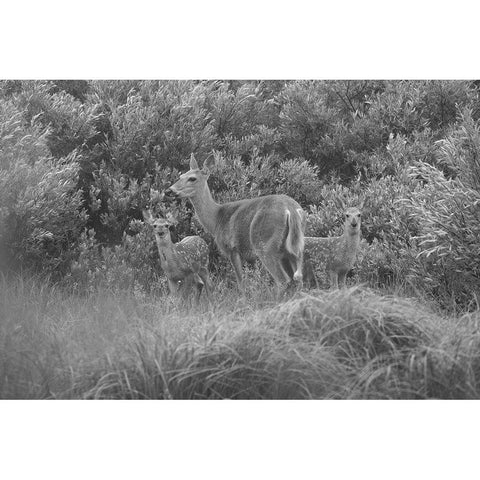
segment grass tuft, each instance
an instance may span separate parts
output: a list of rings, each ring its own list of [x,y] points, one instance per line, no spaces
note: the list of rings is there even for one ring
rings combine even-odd
[[[85,297],[70,294],[34,279],[3,282],[0,297],[0,398],[162,399],[214,399],[435,398],[480,398],[480,312],[454,317],[443,317],[412,299],[383,295],[362,287],[333,291],[298,292],[279,302],[267,285],[261,291],[252,289],[243,297],[225,285],[215,302],[202,301],[199,305],[184,305],[165,297],[140,299],[124,292],[101,292]]]

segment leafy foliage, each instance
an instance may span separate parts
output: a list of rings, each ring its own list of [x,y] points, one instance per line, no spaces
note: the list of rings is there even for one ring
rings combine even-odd
[[[472,253],[479,250],[478,214],[480,182],[479,92],[473,81],[25,81],[0,81],[0,233],[2,268],[27,269],[62,277],[87,290],[99,285],[113,287],[115,278],[126,288],[147,291],[158,276],[153,240],[141,229],[141,208],[173,211],[178,221],[175,238],[201,233],[212,247],[212,271],[220,273],[229,268],[193,217],[192,207],[186,202],[164,203],[160,194],[186,170],[191,152],[201,161],[213,154],[217,163],[208,182],[219,202],[282,192],[298,200],[308,213],[307,235],[336,235],[342,231],[342,203],[353,205],[365,197],[362,254],[353,275],[360,281],[375,286],[401,285],[434,298],[442,304],[469,305],[478,289],[479,267]]]
[[[43,130],[36,118],[27,126],[22,122],[20,113],[10,101],[1,102],[0,119],[0,242],[2,255],[1,262],[3,267],[14,266],[44,271],[51,274],[62,275],[68,270],[71,260],[75,257],[77,239],[86,221],[86,214],[82,209],[82,192],[77,189],[79,166],[75,153],[57,160],[50,155],[48,145],[48,130]]]

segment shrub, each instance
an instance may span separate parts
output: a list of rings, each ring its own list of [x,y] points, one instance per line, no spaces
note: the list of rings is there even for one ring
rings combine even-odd
[[[130,229],[136,233],[133,237],[124,233],[121,244],[110,247],[100,245],[96,239],[94,230],[84,231],[80,237],[78,258],[72,263],[71,271],[65,278],[65,284],[80,293],[87,292],[91,294],[101,290],[107,290],[112,292],[127,291],[141,297],[146,293],[153,294],[166,293],[166,285],[165,276],[161,274],[156,246],[150,233],[140,221],[133,221]]]
[[[50,157],[48,146],[48,130],[41,126],[38,119],[33,119],[29,125],[24,123],[15,107],[8,101],[1,103],[0,114],[0,146],[1,150],[0,171],[0,242],[3,267],[29,268],[35,271],[62,276],[68,269],[69,263],[74,256],[79,234],[86,222],[86,216],[82,208],[82,196],[77,187],[79,171],[78,157],[73,153],[67,157],[57,160]]]
[[[414,216],[421,218],[419,234],[417,238],[419,251],[418,255],[419,265],[417,275],[423,278],[426,289],[443,303],[458,303],[464,307],[474,299],[480,290],[480,264],[478,256],[471,253],[478,251],[478,238],[480,238],[480,193],[464,184],[460,178],[448,180],[441,171],[427,164],[411,167],[412,175],[421,176],[427,183],[414,198],[404,201]]]
[[[74,257],[79,234],[86,222],[86,214],[81,210],[82,196],[75,186],[78,179],[78,164],[72,161],[61,163],[45,160],[32,166],[20,161],[0,177],[0,202],[2,206],[0,213],[0,241],[3,246],[2,250],[10,260],[12,266],[24,266],[35,270],[60,276],[66,272],[70,262]]]
[[[292,197],[304,207],[310,204],[318,202],[318,192],[320,185],[317,175],[317,168],[311,166],[305,159],[292,159],[281,162],[275,173],[275,177],[277,185],[276,193],[282,193]]]
[[[214,128],[206,104],[208,95],[213,87],[211,84],[196,84],[190,81],[181,82],[141,82],[136,89],[129,92],[125,103],[112,106],[112,123],[116,139],[112,147],[112,156],[116,167],[120,172],[140,180],[148,173],[153,173],[156,165],[172,168],[180,168],[188,161],[191,151],[203,156],[217,146]]]
[[[332,136],[332,130],[338,119],[338,112],[327,104],[322,82],[290,82],[278,96],[276,100],[281,105],[279,129],[282,135],[281,145],[287,156],[291,158],[305,158],[313,165],[318,167],[320,173],[324,174],[329,172],[333,169],[341,167],[344,161],[344,155],[341,147]]]
[[[454,125],[450,134],[444,139],[437,141],[437,156],[440,166],[447,167],[447,171],[449,175],[455,177],[460,183],[470,189],[480,192],[480,121],[473,119],[471,109],[465,109],[459,115],[457,124]]]
[[[30,122],[34,119],[38,120],[44,127],[48,128],[47,145],[52,155],[56,158],[64,157],[80,147],[97,133],[94,127],[95,110],[93,105],[83,103],[61,89],[56,93],[51,93],[54,89],[50,82],[25,82],[22,91],[15,96],[14,101],[22,110],[26,122]]]
[[[186,171],[189,157],[193,151],[200,162],[213,153],[218,162],[208,182],[217,201],[222,202],[283,192],[298,200],[308,213],[307,235],[340,235],[343,225],[340,201],[354,205],[362,195],[366,199],[362,225],[365,247],[353,275],[378,287],[398,282],[436,297],[451,295],[464,306],[472,295],[478,273],[474,262],[467,266],[468,251],[477,251],[475,204],[480,185],[480,129],[478,123],[478,91],[474,82],[446,81],[5,81],[0,83],[0,168],[2,172],[0,215],[3,265],[11,258],[18,267],[58,273],[59,278],[68,271],[71,261],[85,257],[86,240],[79,246],[80,232],[87,228],[96,234],[88,270],[113,261],[122,264],[121,255],[134,255],[127,243],[141,238],[133,228],[144,207],[173,212],[178,219],[174,240],[201,232],[212,247],[211,270],[221,274],[229,264],[218,255],[211,236],[203,234],[188,201],[161,202],[161,192]],[[136,260],[128,259],[123,276],[130,278]],[[446,222],[452,216],[442,236],[432,222]]]

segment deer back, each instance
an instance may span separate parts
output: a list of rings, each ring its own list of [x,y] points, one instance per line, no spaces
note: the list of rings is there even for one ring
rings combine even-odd
[[[200,236],[188,236],[175,245],[175,250],[178,257],[179,263],[182,263],[182,268],[197,272],[201,268],[208,268],[209,258],[209,248],[206,242]]]
[[[273,244],[280,248],[284,244],[288,230],[288,212],[291,217],[296,219],[302,229],[303,211],[298,203],[286,195],[270,195],[232,202],[220,205],[217,215],[215,229],[213,234],[220,249],[226,254],[235,249],[246,259],[253,259],[256,251],[263,250]]]

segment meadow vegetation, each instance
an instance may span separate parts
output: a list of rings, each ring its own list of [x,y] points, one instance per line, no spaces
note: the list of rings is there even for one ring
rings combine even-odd
[[[0,96],[0,398],[479,398],[480,188],[480,108],[478,82],[465,81],[1,81]],[[238,295],[231,266],[197,222],[188,201],[161,202],[161,192],[186,171],[192,151],[200,163],[211,154],[216,160],[209,183],[215,199],[221,202],[283,192],[298,201],[307,213],[307,236],[341,235],[343,204],[354,206],[364,199],[360,255],[343,291],[328,291],[323,288],[293,293],[278,301],[266,272],[259,265],[247,267],[246,294]],[[170,298],[152,234],[141,219],[145,207],[155,213],[166,208],[178,219],[173,239],[199,234],[210,245],[210,271],[215,288],[211,301],[183,302]]]
[[[480,316],[477,312],[454,317],[435,313],[417,300],[391,295],[381,295],[365,287],[351,287],[344,290],[301,292],[279,304],[258,288],[252,289],[248,298],[240,297],[228,286],[220,284],[217,301],[190,306],[169,297],[139,299],[132,295],[116,292],[100,292],[86,296],[74,296],[30,279],[2,285],[0,372],[0,394],[1,398],[168,399],[360,399],[478,398],[480,391]]]

